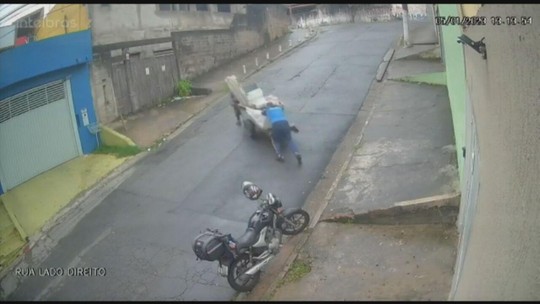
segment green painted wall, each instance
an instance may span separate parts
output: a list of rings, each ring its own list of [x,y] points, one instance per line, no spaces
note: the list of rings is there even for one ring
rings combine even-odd
[[[457,39],[462,33],[461,27],[457,25],[448,25],[446,26],[440,26],[442,33],[441,35],[444,59],[446,68],[447,86],[450,100],[456,145],[456,150],[458,162],[460,181],[463,181],[463,175],[464,159],[462,153],[462,149],[465,145],[465,102],[467,98],[468,91],[466,82],[465,63],[462,44],[457,43]],[[459,16],[458,5],[454,4],[438,4],[439,16]]]

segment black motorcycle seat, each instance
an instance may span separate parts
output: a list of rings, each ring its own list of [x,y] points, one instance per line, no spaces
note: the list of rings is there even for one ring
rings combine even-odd
[[[237,250],[243,249],[253,245],[256,243],[258,234],[253,228],[248,228],[244,234],[236,239],[236,242]]]

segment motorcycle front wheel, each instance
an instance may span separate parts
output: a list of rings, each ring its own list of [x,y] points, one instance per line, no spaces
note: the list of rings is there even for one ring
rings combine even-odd
[[[258,282],[260,278],[260,271],[251,276],[244,273],[255,265],[250,262],[249,255],[242,255],[233,261],[229,266],[227,279],[231,287],[237,291],[244,292],[251,291],[255,286]]]
[[[281,226],[282,233],[285,235],[295,235],[303,231],[307,226],[309,224],[310,218],[309,214],[305,210],[299,209],[291,213],[286,215],[282,221]]]

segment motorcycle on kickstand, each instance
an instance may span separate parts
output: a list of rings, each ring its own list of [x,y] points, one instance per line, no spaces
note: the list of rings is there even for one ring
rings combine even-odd
[[[261,198],[262,189],[250,182],[246,181],[242,183],[242,191],[247,198],[260,203],[258,209],[250,216],[247,229],[243,235],[235,239],[229,234],[223,234],[216,230],[209,229],[195,238],[193,245],[193,250],[199,260],[219,262],[218,273],[222,276],[227,277],[228,282],[233,289],[242,292],[251,291],[259,281],[261,269],[273,259],[279,252],[282,242],[282,235],[295,235],[305,230],[309,223],[310,217],[306,211],[300,208],[294,208],[284,209],[281,200],[272,193],[268,193],[265,198]]]

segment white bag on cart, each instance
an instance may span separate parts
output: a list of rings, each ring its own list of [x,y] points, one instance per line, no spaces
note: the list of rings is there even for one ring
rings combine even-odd
[[[237,80],[236,76],[232,75],[225,78],[225,80],[231,92],[241,105],[245,107],[245,113],[248,117],[250,121],[252,121],[259,130],[270,132],[271,126],[266,117],[267,116],[262,115],[262,110],[266,107],[269,102],[281,106],[285,105],[275,96],[271,95],[265,96],[262,90],[255,84],[252,85],[250,90],[246,93]]]

